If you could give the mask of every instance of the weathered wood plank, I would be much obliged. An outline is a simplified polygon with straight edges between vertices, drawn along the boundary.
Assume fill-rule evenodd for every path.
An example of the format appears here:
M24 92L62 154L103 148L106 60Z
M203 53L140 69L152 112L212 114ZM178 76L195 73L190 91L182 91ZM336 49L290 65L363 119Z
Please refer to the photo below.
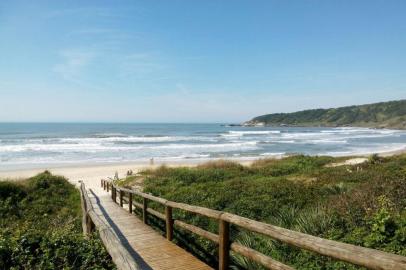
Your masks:
M225 270L229 268L229 247L230 243L229 228L230 227L228 222L220 219L219 224L219 270Z
M215 210L210 209L202 207L189 205L188 204L180 203L169 201L167 201L165 205L175 208L198 214L211 218L215 219L219 219L222 212Z
M316 252L316 253L334 258L372 269L386 269L390 270L395 269L406 269L406 257L400 256L362 247L352 245L325 239L290 230L264 223L252 220L229 213L225 213L220 217L226 221L252 231L269 236L273 238L294 246Z
M175 225L192 232L198 235L217 243L219 242L219 236L215 234L208 231L202 229L198 227L184 222L179 220L175 220L174 223Z
M148 199L144 197L143 200L142 216L144 224L148 224L148 211L147 213L148 205Z
M112 229L105 224L96 213L93 209L91 202L87 194L87 192L83 183L81 183L81 193L86 203L87 213L83 214L87 214L94 224L98 231L101 239L117 268L121 270L137 270L142 269L135 260L124 247L121 242L117 239L116 235L112 231Z
M168 241L172 241L173 235L173 222L172 213L172 209L170 206L166 206L165 208L165 212L166 230L166 237Z
M133 209L132 211L133 206L133 202L132 193L129 193L128 205L129 213L132 213Z
M80 197L81 201L82 217L82 229L84 234L87 235L87 212L85 200L81 189Z
M108 252L113 256L117 257L120 254L115 254L114 251L109 249L113 246L122 246L122 241L127 242L144 262L147 267L136 269L203 269L207 270L211 268L181 248L170 242L144 223L134 215L129 212L112 201L112 199L106 192L106 196L87 197L86 202L90 204L91 211L88 211L91 220L95 220L96 226L100 232L100 236ZM96 192L102 193L102 188L95 187ZM111 231L111 222L114 222L114 232ZM155 211L161 215L165 220L165 215ZM147 208L149 214L153 209ZM116 189L117 193L120 193L121 189ZM114 239L118 239L119 243L115 242ZM117 265L118 269L124 269L120 267ZM102 205L102 209L98 208ZM114 258L113 261L117 264Z
M269 269L276 270L293 270L295 269L291 267L273 259L257 251L237 243L232 243L231 246L231 250L261 264Z
M147 224L147 212L154 211L156 216L165 219L165 216L155 210L147 209L146 202L149 199L162 204L167 207L179 209L196 214L219 220L219 227L220 235L219 237L208 234L204 230L200 231L192 227L183 226L187 229L193 229L204 237L213 241L218 239L220 247L219 269L226 269L228 264L229 242L228 236L229 224L233 224L257 233L263 234L293 246L305 249L326 256L372 269L399 269L406 270L406 257L348 244L338 242L304 234L268 224L252 220L232 214L228 213L191 205L169 201L152 195L133 190L123 189L144 199L142 207L144 224ZM260 253L238 245L234 245L234 248L248 256L252 259L269 267L275 267L275 263L271 258L265 259L265 255ZM142 205L133 204L138 208ZM117 188L112 184L112 188ZM184 225L187 223L179 223Z

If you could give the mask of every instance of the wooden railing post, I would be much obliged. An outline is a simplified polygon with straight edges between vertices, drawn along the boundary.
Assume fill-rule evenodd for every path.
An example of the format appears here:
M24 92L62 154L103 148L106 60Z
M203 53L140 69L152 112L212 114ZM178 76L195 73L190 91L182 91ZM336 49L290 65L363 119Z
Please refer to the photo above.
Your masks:
M103 187L103 179L101 179L101 187Z
M87 234L91 234L95 229L95 226L93 222L88 214L86 214L86 224Z
M129 209L129 213L132 213L132 208L133 204L132 193L129 192L129 197L128 201L129 207L128 205Z
M172 241L173 237L173 224L172 211L172 207L168 206L165 206L165 210L166 224L166 236L167 240Z
M218 270L225 270L229 268L230 260L230 251L234 252L265 266L269 269L293 270L293 268L275 260L262 253L251 248L238 243L232 243L230 236L231 225L240 227L248 231L268 236L274 239L293 246L346 262L365 267L369 269L405 269L405 257L371 249L338 242L313 236L242 217L234 214L186 204L174 202L135 190L119 188L121 201L123 197L122 192L129 192L129 211L132 212L133 206L142 209L143 221L146 225L148 222L148 215L150 214L166 222L166 236L168 240L173 240L173 226L176 225L219 244L219 260ZM182 221L173 219L173 209L178 209L211 218L219 221L219 226L218 235ZM104 224L95 213L93 209L89 212L87 206L92 207L83 183L81 183L81 192L83 201L82 208L84 213L90 213L94 220L91 220L89 214L83 215L82 227L85 232L91 232L94 228L94 224ZM153 209L148 209L148 201L150 200L165 206L165 214ZM107 189L112 189L112 197L116 204L117 190L112 182L105 181ZM132 201L133 195L134 194L143 198L143 204Z
M144 224L148 224L147 216L148 200L145 198L143 198L143 207L142 212L143 220Z
M107 192L109 192L110 188L110 183L107 183Z
M219 222L219 270L224 270L228 269L229 264L230 242L229 230L230 226L228 222L220 219Z
M124 191L123 192L120 188L119 193L119 197L120 195L119 201L120 203L120 207L123 207L123 203Z

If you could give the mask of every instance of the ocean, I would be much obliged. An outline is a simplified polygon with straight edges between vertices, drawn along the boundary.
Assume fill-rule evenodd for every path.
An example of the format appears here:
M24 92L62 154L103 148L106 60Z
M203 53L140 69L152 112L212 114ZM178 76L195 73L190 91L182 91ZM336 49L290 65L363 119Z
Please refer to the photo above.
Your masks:
M351 127L339 128L277 127L249 127L227 126L219 124L135 124L67 123L0 123L0 170L6 170L20 168L41 168L45 166L54 166L133 162L147 163L151 157L160 162L180 162L190 160L203 161L212 158L227 158L252 159L270 157L278 157L288 154L299 153L311 155L324 155L339 156L376 153L402 149L406 147L406 131L382 129L352 128Z

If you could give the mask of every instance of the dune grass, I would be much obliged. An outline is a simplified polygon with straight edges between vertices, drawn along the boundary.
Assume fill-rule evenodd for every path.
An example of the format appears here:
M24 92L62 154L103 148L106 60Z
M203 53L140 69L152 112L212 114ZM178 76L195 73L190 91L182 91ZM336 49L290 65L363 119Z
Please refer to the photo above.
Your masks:
M374 156L369 161L359 165L330 167L325 165L343 160L330 157L314 157L298 155L280 160L261 160L248 167L228 161L212 162L193 168L175 168L161 167L155 170L143 171L142 176L144 180L144 191L171 200L225 211L290 229L326 238L381 250L406 256L406 155L378 159ZM354 266L291 247L268 238L232 227L232 239L251 247L299 269L360 269ZM198 244L198 255L205 257L207 262L214 264L217 250L215 245L199 237L188 234L182 234L182 242ZM216 233L218 224L206 218L179 211L174 211L175 218L181 219ZM238 269L261 269L260 266L240 256L233 254L233 268Z
M0 182L0 269L111 269L115 267L97 235L92 235L89 239L85 239L82 234L81 221L80 195L78 190L64 178L52 175L47 171L32 178L22 181L10 182L6 181Z

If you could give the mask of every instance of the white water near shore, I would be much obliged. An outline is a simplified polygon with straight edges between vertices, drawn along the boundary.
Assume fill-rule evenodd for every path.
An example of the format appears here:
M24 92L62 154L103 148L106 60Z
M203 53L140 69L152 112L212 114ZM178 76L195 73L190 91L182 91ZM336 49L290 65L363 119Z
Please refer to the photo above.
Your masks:
M295 153L314 155L346 156L353 155L364 155L402 150L406 147L406 131L398 130L358 128L303 128L281 127L229 127L218 124L0 124L0 171L49 168L105 165L110 166L125 164L147 164L150 158L154 158L156 162L165 163L178 163L203 162L207 160L220 158L227 159L250 160L261 158L272 157L276 158Z

